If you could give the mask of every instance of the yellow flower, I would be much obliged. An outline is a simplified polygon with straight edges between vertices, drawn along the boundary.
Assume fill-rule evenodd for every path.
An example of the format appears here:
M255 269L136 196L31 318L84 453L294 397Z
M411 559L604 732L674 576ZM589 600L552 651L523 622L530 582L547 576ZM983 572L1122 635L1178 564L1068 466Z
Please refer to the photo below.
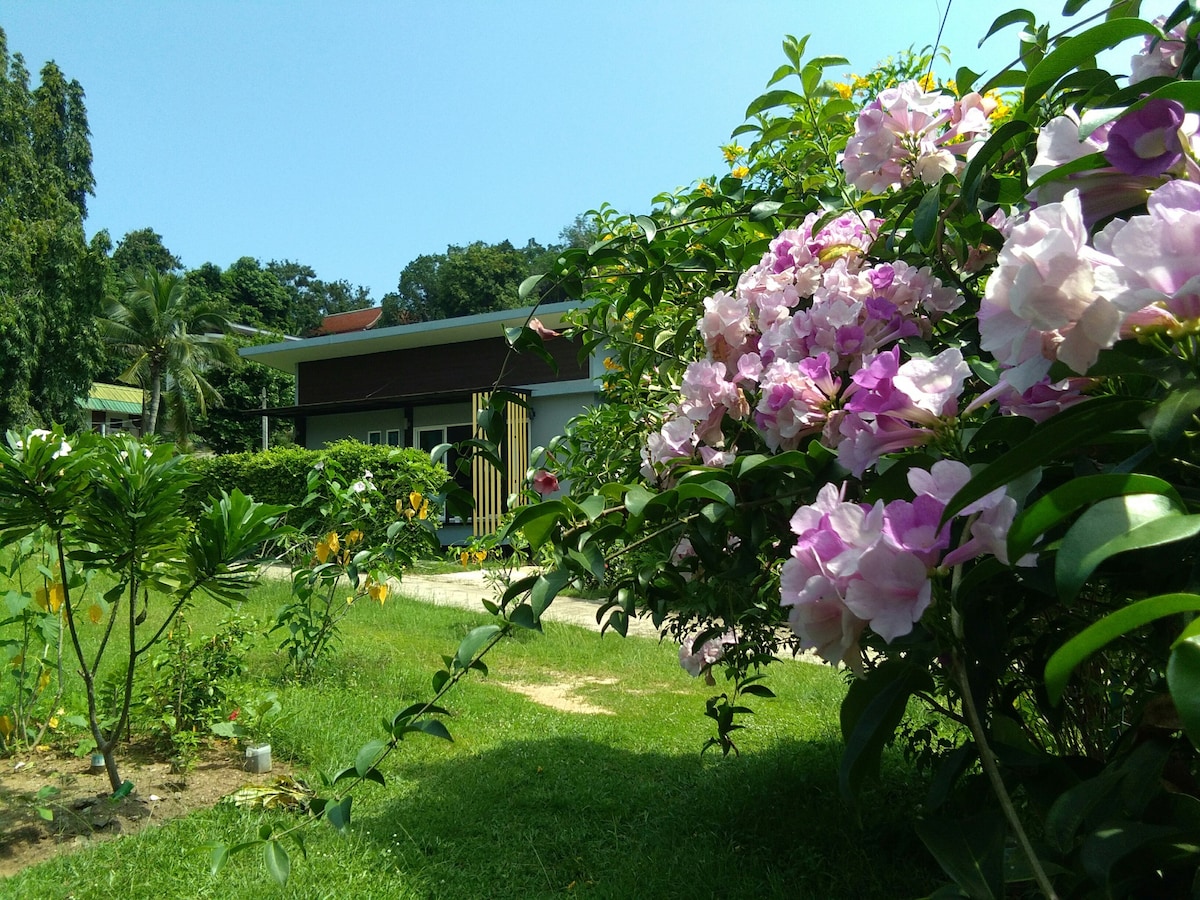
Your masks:
M315 548L315 553L320 564L325 564L332 554L336 554L340 547L339 535L335 532L330 532L322 541L318 542Z
M843 99L850 99L854 88L849 84L838 82L833 85L839 95Z
M427 519L429 512L429 504L428 500L423 500L417 515L419 519L423 520Z
M384 603L389 592L389 585L385 582L380 582L369 580L367 586L367 590L370 597L382 606Z
M0 716L0 737L3 737L6 742L13 732L14 728L13 722L10 716L5 714Z
M727 145L721 148L724 157L727 163L733 163L739 157L746 152L744 148L735 143Z
M414 491L409 494L409 502L412 509L418 510L422 504L423 498L421 493L417 491Z
M47 669L42 671L42 672L39 676L37 684L37 689L40 691L44 690L49 684L51 679L50 671Z
M487 559L488 553L486 550L480 550L475 552L474 557L477 562L482 563Z
M854 90L863 90L869 87L869 83L867 79L861 76L855 74L851 74L852 85Z
M701 181L699 184L699 190L707 196L711 197L714 193L712 185L705 181Z
M49 593L49 608L52 613L57 613L62 605L64 597L64 588L62 583L56 583L50 586Z
M459 554L460 564L464 567L466 567L470 561L471 555L469 551L463 551Z
M1011 108L1004 100L1001 94L995 91L989 91L985 96L987 99L994 100L996 105L989 117L994 120L998 120L1006 118L1011 113Z
M611 371L621 371L622 367L610 357L604 357L603 364L605 369Z
M733 177L741 179L746 177L749 173L749 168L743 165L741 165L734 168L731 173Z
M48 724L51 729L57 729L59 722L59 717L56 715L50 717Z
M356 529L352 531L347 535L346 542L347 547L353 546L359 543L363 540L364 536L363 531Z
M103 617L103 610L98 604L94 603L88 608L88 617L93 624L99 624Z
M923 91L930 91L936 89L936 79L930 71L926 73L916 80Z

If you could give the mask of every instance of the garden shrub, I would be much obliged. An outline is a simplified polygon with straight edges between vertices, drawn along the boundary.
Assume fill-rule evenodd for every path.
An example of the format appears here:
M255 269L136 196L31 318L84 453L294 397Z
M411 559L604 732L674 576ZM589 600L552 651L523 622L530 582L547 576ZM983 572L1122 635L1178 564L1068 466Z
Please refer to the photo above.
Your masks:
M307 473L322 459L353 482L369 471L373 483L386 502L376 502L369 518L357 524L370 543L382 541L389 525L396 520L395 502L415 491L432 500L447 477L444 468L430 461L428 454L416 449L400 449L344 439L318 451L287 446L262 451L193 458L191 467L200 477L185 493L185 505L189 513L200 508L210 495L222 489L229 491L236 488L262 502L297 507L305 503L307 496ZM430 515L438 516L440 506L434 501Z

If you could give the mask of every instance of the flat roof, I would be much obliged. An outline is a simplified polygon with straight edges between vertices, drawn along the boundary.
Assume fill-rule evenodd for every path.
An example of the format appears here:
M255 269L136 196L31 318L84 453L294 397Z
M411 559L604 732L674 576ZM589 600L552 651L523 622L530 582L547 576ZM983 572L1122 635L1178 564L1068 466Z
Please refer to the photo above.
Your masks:
M244 358L294 374L298 363L341 357L355 356L415 347L436 346L502 336L502 328L522 325L532 313L548 328L558 328L565 313L586 305L581 302L570 301L559 303L490 312L481 314L343 334L333 334L240 349L239 354Z

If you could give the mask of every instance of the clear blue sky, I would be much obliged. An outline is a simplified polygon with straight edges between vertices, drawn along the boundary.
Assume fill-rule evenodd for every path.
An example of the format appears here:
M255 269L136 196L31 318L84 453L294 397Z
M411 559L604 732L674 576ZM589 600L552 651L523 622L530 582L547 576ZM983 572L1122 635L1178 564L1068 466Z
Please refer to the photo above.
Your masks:
M106 227L115 241L131 230L151 226L189 269L209 261L225 267L242 256L305 262L326 280L344 279L368 287L378 302L413 257L473 241L551 242L577 214L606 202L625 212L646 211L654 194L727 170L719 151L783 58L782 36L811 34L807 53L846 56L852 64L831 74L861 71L898 50L932 44L948 0L611 0L583 3L573 0L258 2L95 2L4 0L0 13L10 52L21 52L34 76L49 58L85 87L97 190L89 205L88 234ZM1035 10L1042 21L1061 9L1062 1L954 0L943 42L954 50L954 64L993 71L1016 53L1016 27L975 48L995 16L1014 4Z

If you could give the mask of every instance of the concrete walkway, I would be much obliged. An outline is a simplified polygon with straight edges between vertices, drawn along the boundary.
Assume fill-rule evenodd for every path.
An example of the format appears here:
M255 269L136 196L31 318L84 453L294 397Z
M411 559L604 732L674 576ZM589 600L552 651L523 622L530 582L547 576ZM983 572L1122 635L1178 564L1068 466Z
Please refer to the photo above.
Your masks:
M488 571L473 570L439 575L421 575L406 573L400 581L392 581L391 590L396 594L438 605L453 606L477 612L485 612L482 600L497 598L501 587L487 578ZM543 620L576 625L598 633L600 629L595 617L601 604L594 601L558 595L543 615ZM628 634L658 639L659 634L647 618L630 620ZM513 574L514 580L531 572L519 571Z

